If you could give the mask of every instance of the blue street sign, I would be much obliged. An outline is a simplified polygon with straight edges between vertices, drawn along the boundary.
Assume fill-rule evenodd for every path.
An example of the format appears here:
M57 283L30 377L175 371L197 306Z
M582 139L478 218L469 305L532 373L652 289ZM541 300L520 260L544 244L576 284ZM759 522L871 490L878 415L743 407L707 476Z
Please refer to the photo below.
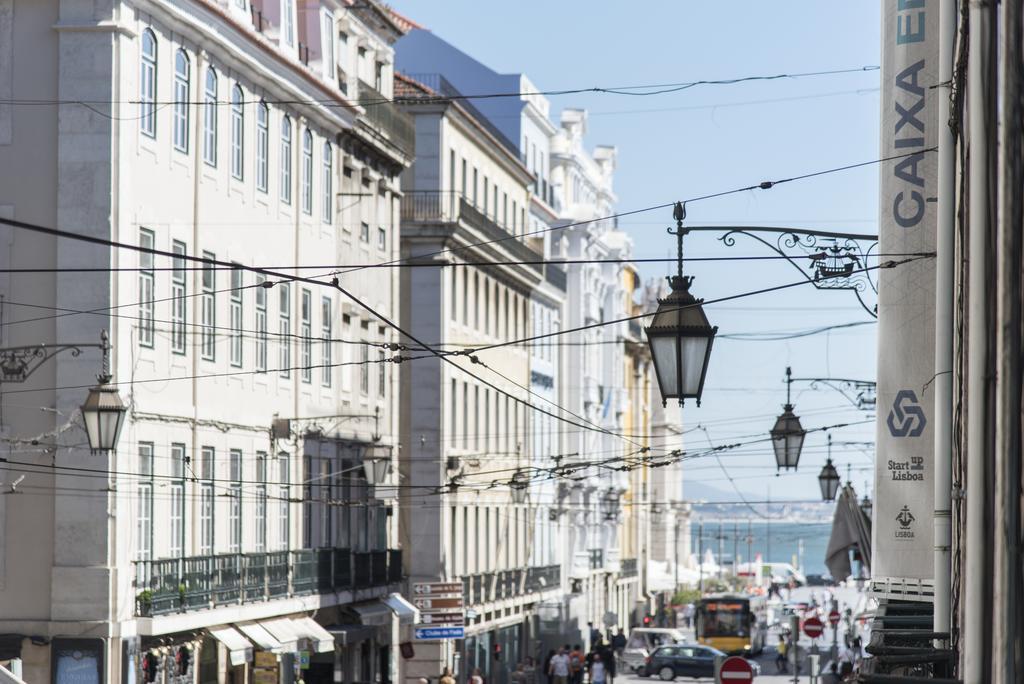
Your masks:
M456 627L431 627L415 628L414 633L415 640L461 639L465 639L465 628L461 626Z

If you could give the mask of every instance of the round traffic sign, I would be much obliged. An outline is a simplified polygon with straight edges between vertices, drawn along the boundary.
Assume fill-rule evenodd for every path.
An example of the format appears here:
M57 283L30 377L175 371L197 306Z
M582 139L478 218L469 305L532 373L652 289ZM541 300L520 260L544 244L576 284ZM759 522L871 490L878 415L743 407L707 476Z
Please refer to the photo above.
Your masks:
M828 620L831 626L834 627L838 625L841 618L840 614L838 610L831 610L828 616Z
M720 671L720 678L723 683L727 682L740 684L744 684L752 682L754 678L754 674L750 665L744 658L737 656L731 656L723 661Z
M804 633L809 637L813 639L821 636L824 630L824 626L819 618L813 616L807 618L804 622L803 627Z

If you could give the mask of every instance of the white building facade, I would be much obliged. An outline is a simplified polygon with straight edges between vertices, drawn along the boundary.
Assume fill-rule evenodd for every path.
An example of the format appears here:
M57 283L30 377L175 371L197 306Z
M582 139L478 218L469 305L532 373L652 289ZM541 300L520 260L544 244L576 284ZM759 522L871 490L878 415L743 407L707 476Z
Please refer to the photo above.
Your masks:
M111 369L128 412L116 451L90 455L76 412L100 364L96 349L56 355L20 386L24 402L3 397L4 438L21 453L0 480L19 483L24 495L0 503L0 632L13 635L22 676L28 682L131 681L192 682L294 681L301 660L306 683L351 680L397 681L399 620L414 618L407 604L394 600L404 577L394 487L370 486L362 467L367 456L397 459L397 372L385 359L400 310L397 274L382 268L339 278L344 292L329 283L333 265L387 261L398 257L399 176L412 154L411 124L398 113L358 104L390 96L395 26L376 4L304 0L145 0L81 4L16 0L0 26L0 64L17 55L38 55L39 60L15 60L11 78L19 97L87 103L0 110L0 211L10 217L139 248L105 246L4 228L1 262L54 270L3 278L3 346L96 342L106 329L112 342Z

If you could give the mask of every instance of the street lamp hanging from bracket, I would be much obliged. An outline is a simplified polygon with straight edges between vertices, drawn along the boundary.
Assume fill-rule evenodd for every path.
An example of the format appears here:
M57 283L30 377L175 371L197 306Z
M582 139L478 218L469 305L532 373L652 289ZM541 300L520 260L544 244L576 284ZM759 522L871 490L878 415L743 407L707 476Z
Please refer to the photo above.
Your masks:
M677 226L666 230L677 237L677 274L669 279L671 291L667 297L658 300L658 308L649 326L645 328L664 405L671 399L678 399L680 407L687 398L694 398L699 406L710 358L712 346L717 327L711 326L702 308L703 300L696 299L689 291L693 278L683 275L683 237L690 231L682 226L686 215L684 204L677 202L672 213Z
M787 366L786 371L787 399L782 412L770 432L773 448L777 464L777 471L783 469L796 469L798 465L806 432L802 427L799 417L795 415L791 399L791 391L792 377L791 368Z
M834 465L831 458L831 446L832 442L831 435L829 432L828 437L828 455L826 463L818 477L820 487L822 495L823 501L830 502L835 500L840 484L841 480L837 470Z
M90 448L93 454L113 451L116 447L126 414L127 409L116 387L110 385L112 378L109 365L109 345L107 332L104 330L101 335L102 365L101 373L97 375L98 385L91 388L85 401L81 407L81 411Z

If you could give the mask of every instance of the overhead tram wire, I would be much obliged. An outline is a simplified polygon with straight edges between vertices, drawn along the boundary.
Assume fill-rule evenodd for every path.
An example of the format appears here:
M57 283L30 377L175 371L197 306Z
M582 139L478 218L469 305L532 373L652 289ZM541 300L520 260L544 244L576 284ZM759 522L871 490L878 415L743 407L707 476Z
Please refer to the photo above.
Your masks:
M905 153L816 171L772 181L762 181L756 184L698 196L679 201L684 205L755 190L769 190L779 185L846 171L937 151L938 147L933 147L911 153ZM392 264L424 259L474 248L575 227L652 211L674 206L676 202L667 203L630 211L525 232L518 235L514 234L461 246L453 247L381 263ZM346 275L363 269L340 270L332 275Z
M451 95L439 95L408 98L404 97L368 99L358 103L361 107L423 102L444 103L467 100L507 98L517 98L525 96L544 96L549 97L588 93L609 94L635 97L659 95L682 91L702 86L733 85L751 82L789 80L825 76L873 72L881 68L876 65L867 65L859 67L801 72L755 75L722 79L705 79L680 82L602 87L598 86L544 90L527 90ZM118 104L136 105L142 102L136 99L118 100L71 100L28 98L0 98L0 105L21 106L59 106L76 105L88 107L101 116L107 116L91 107ZM247 104L266 103L280 105L318 105L330 107L350 107L352 103L341 101L337 98L311 99L284 99L264 98ZM161 107L183 104L187 106L229 106L233 104L230 100L153 100L151 104Z
M368 268L376 268L399 265L412 260L417 260L452 252L554 231L674 206L675 202L653 206L527 232L519 235L509 235L485 241L395 260L332 271L323 277L344 275ZM917 152L898 155L808 173L775 181L763 181L756 185L752 185L695 197L682 201L686 204L758 189L768 190L780 184L904 158L927 152L934 151L938 148L933 147ZM161 250L125 244L125 248L135 251L151 253L192 262L205 263L213 262L225 270L245 270L260 273L274 273L275 269L257 266L247 266L215 260L207 260L189 255L177 255ZM80 236L85 240L99 244L104 244L103 239L90 236ZM0 218L0 222L17 227L21 222ZM284 275L289 281L298 280L300 276ZM79 235L59 230L67 237L73 237Z
M251 268L286 270L358 269L446 268L538 265L562 266L604 264L676 263L676 257L652 257L648 258L543 259L519 260L494 260L474 262L417 262L407 263L389 262L357 264L279 265L258 265ZM133 266L121 267L22 267L0 268L0 274L73 273L96 273L188 271L209 270L223 272L239 270L239 266L231 267L177 267L171 266L146 268ZM791 257L780 255L726 255L722 256L687 257L686 262L730 262L790 260ZM894 252L865 254L864 259L873 259L924 255L924 252ZM724 225L714 227L715 230L727 231L731 228L756 228L760 226ZM793 233L803 233L811 230L805 228L792 228ZM250 285L235 289L249 289L255 286ZM215 294L228 290L217 290Z
M213 258L179 254L155 248L149 248L90 235L85 235L8 218L0 217L0 223L24 230L111 247L183 260L195 263L204 263L230 267L284 280L334 288L386 326L393 329L417 345L428 347L423 342L342 286L336 277L327 283L313 278L292 275L269 269L250 267ZM501 388L451 360L447 354L431 349L429 353L516 403L562 422L586 429L621 438L637 446L632 438L625 438L614 432L586 421L581 423L541 408ZM560 406L561 411L572 413Z

